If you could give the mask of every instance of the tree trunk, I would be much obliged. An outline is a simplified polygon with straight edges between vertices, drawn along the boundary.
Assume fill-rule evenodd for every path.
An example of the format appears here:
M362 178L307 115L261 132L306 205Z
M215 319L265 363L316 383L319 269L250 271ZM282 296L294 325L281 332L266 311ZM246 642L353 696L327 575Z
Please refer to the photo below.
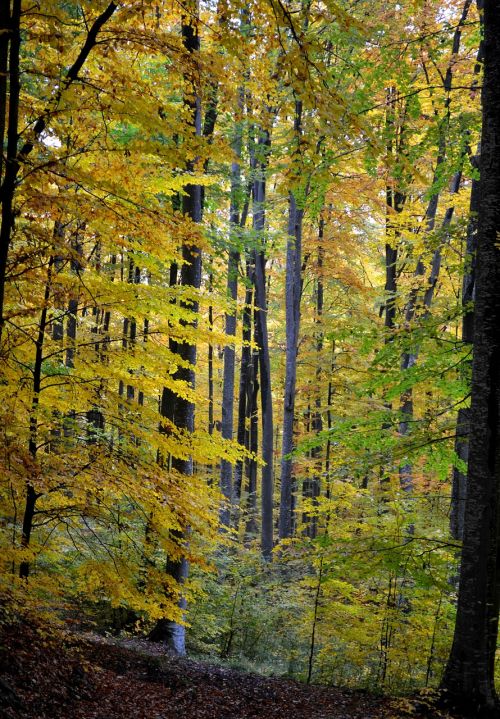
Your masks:
M225 329L228 342L224 348L223 384L221 435L225 439L233 439L234 390L235 374L235 349L231 339L236 336L236 306L238 286L238 270L240 255L239 247L240 199L241 176L240 161L242 146L242 135L241 124L238 122L232 148L236 158L231 164L230 234L230 245L227 270L227 296L233 304L232 310L225 315ZM226 508L221 511L221 522L228 527L231 520L231 507L234 502L232 468L231 463L223 459L221 463L220 476L220 486L227 504Z
M470 216L465 254L465 268L462 285L462 305L464 309L464 314L462 320L462 342L473 346L473 325L474 311L472 305L474 297L475 274L478 215L480 207L480 181L474 178L472 182L470 205ZM453 537L459 540L463 538L464 519L466 492L466 472L454 466L452 481L452 494L450 516L450 530ZM455 446L455 451L459 459L466 464L468 463L470 420L470 408L461 408L458 413Z
M238 400L237 441L241 445L248 449L249 447L246 424L250 416L249 403L247 399L250 395L249 388L252 380L251 363L251 349L249 345L251 340L252 324L253 278L253 264L247 259L247 285L245 293L245 301L242 319L242 338L243 344L241 352L240 371L240 376ZM235 502L239 503L241 496L244 464L243 460L239 460L235 466L234 477L234 492ZM250 461L246 460L245 465Z
M164 618L159 620L150 635L151 640L165 642L168 647L178 655L185 655L185 626L173 620ZM182 247L182 264L180 280L180 286L199 289L201 285L201 250L194 245L185 242ZM185 555L189 532L189 527L185 526L182 530L171 530L170 537L181 549L181 556L177 558L168 558L166 572L182 587L188 576L188 562ZM202 132L201 103L198 87L197 71L185 74L188 86L185 102L191 113L192 125L196 135L200 136ZM200 223L202 219L202 185L189 184L185 186L182 198L182 213L196 223ZM185 48L192 56L199 52L200 44L197 25L198 21L198 7L197 0L191 3L192 15L183 17L182 28L182 39ZM190 433L194 432L194 404L186 398L175 395L173 408L165 407L165 411L172 412L177 427ZM179 366L176 376L192 387L195 385L196 345L180 341L177 346L177 352L184 365L187 361L189 366ZM183 459L172 457L172 468L187 478L193 474L193 457ZM180 304L197 314L199 303L181 301ZM185 597L181 594L178 604L179 609L184 612L187 606ZM188 161L187 166L188 173L195 170L195 161Z
M499 562L500 446L500 292L500 253L497 245L500 226L500 0L484 0L484 50L483 119L481 149L481 205L477 237L477 263L471 413L471 426L463 541L456 620L453 644L441 686L445 701L450 705L480 715L498 716L499 709L494 684L494 665L497 640L500 580Z
M214 425L214 371L213 360L214 352L212 343L210 342L208 346L208 431L209 435L213 435ZM213 329L213 307L211 304L208 308L208 324L211 332ZM212 283L212 276L210 276L210 286Z
M267 321L267 306L265 272L265 253L263 248L254 251L255 275L256 336L259 350L260 392L261 396L262 452L263 464L261 478L261 547L263 558L270 561L273 547L273 416L270 363ZM262 130L259 138L258 145L259 154L256 165L256 175L253 186L253 228L261 244L265 223L265 202L266 182L265 173L267 168L270 139L268 130Z
M316 343L316 350L317 362L315 374L315 393L314 410L312 416L311 428L316 436L323 431L323 419L321 411L321 398L323 370L323 355L324 337L323 318L324 296L323 268L324 254L324 219L320 218L318 231L317 282L315 297L316 315L315 321L317 326ZM316 469L311 479L311 492L314 502L320 496L321 490L322 458L322 446L316 446L311 449L311 457L314 461ZM316 537L318 525L318 518L314 515L309 525L309 533L312 538Z
M35 356L33 366L33 379L31 408L29 422L29 433L28 449L33 465L33 472L36 472L36 466L38 446L38 413L41 385L44 340L48 321L47 315L52 283L52 277L54 258L52 255L49 259L44 297L44 302L41 312L37 335L35 342ZM26 483L26 495L23 519L21 544L23 548L27 548L30 543L37 498L41 495L36 492L33 480L29 478ZM20 578L28 579L30 568L30 562L26 559L21 562L19 574Z
M0 3L0 186L3 180L4 160L4 151L5 133L7 122L7 81L9 48L9 43L11 31L10 2Z
M4 322L4 311L6 272L8 255L14 223L14 197L19 166L17 146L18 146L19 106L20 90L20 74L19 70L21 38L20 28L21 8L21 0L13 0L10 22L10 46L8 55L9 109L7 124L7 149L5 157L5 170L2 184L0 188L1 215L0 236L0 340L1 342Z
M251 350L249 369L249 381L247 387L247 419L248 427L246 444L251 453L256 457L258 452L259 444L258 406L259 386L259 362L260 350ZM245 533L249 539L253 539L258 532L257 513L257 461L252 457L247 460L246 470L247 480L247 519ZM254 344L258 346L257 312L254 310Z
M474 316L473 303L474 297L478 220L480 208L480 193L481 187L479 179L474 178L472 182L470 202L470 213L465 252L465 267L462 285L462 305L464 309L464 314L462 320L462 341L473 347L473 330ZM467 474L458 467L454 467L452 478L452 491L450 513L450 531L453 537L459 540L463 540L464 518L467 483ZM458 412L455 445L455 452L460 461L467 465L469 452L470 408L461 408ZM480 74L484 57L484 44L481 40L474 70L476 77ZM476 155L471 161L472 165L478 169L480 162L480 143ZM481 26L483 21L482 6L482 0L478 0L477 4L479 9ZM469 369L471 363L467 361L465 372Z
M299 207L293 189L289 193L289 209L287 238L285 296L286 318L286 344L285 379L283 413L280 503L279 528L279 538L283 539L292 536L292 453L294 448L293 435L294 422L298 343L300 320L302 246L302 232L303 208ZM296 150L300 163L300 140L302 132L302 102L296 99L293 128ZM293 167L292 182L298 181L294 174L301 168Z
M292 453L294 448L293 433L294 423L298 342L300 318L301 271L302 255L301 250L303 209L297 207L296 199L292 191L289 195L289 214L286 261L286 291L285 295L286 313L286 361L283 418L281 471L280 515L279 520L279 538L283 539L291 536L292 526Z

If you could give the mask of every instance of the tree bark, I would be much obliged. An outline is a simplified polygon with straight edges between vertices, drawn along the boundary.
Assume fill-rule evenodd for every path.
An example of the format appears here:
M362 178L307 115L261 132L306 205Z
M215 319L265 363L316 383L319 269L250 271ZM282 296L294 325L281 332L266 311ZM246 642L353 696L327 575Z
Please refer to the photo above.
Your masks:
M315 392L314 409L312 413L311 428L316 436L323 431L323 419L321 409L322 404L321 397L323 373L323 356L324 336L323 319L324 297L323 265L324 261L324 218L319 219L318 236L317 271L318 272L317 283L315 295L316 313L315 321L317 326L316 343L316 351L317 361L315 375ZM311 449L311 457L314 461L315 467L315 472L310 481L312 498L316 502L321 493L322 485L321 479L322 473L322 446L316 446ZM309 519L308 534L313 538L317 536L318 522L317 515Z
M5 133L7 122L7 81L9 48L9 43L11 31L10 2L0 3L0 186L3 180L4 160L4 151Z
M483 119L481 146L481 204L477 237L477 263L471 413L471 426L463 541L456 620L453 644L441 685L447 704L478 715L498 716L499 709L494 684L494 667L497 638L500 584L499 560L500 450L500 292L500 252L497 245L500 226L500 0L484 0L484 48Z
M270 561L273 547L273 414L269 347L267 321L267 308L265 270L265 253L263 249L256 249L254 253L255 265L255 281L256 327L259 350L262 438L262 457L264 464L262 469L261 500L261 548L264 559ZM262 130L258 143L259 156L257 160L256 176L253 186L253 228L261 243L265 224L265 200L266 184L265 173L267 168L270 139L268 130Z
M292 453L294 448L293 433L294 423L298 344L300 321L302 248L302 232L303 208L299 207L293 189L289 193L289 207L286 262L286 284L285 295L286 317L286 344L285 377L283 412L280 503L279 528L279 538L283 539L292 536ZM302 103L299 99L295 103L294 129L295 139L299 146L302 129Z
M249 389L253 376L251 370L251 349L249 345L252 335L253 270L252 262L247 259L246 276L247 282L242 320L242 340L243 344L241 352L239 389L238 396L237 440L240 445L249 448L247 425L250 415ZM243 477L244 461L240 460L235 464L234 477L234 492L235 502L239 503L241 496ZM245 461L246 467L249 460Z
M259 445L258 403L259 389L259 365L260 349L255 349L251 351L249 362L249 381L246 388L247 396L246 402L247 408L247 419L248 429L246 433L246 444L252 455L257 456ZM247 488L247 519L245 533L249 539L253 539L258 531L257 494L257 461L252 457L247 460L246 468ZM253 311L254 344L258 347L257 311Z
M5 169L0 190L1 214L0 237L0 340L1 342L4 323L4 311L6 272L8 255L14 223L14 197L19 166L17 152L19 120L20 76L19 70L21 39L20 25L21 11L21 0L13 0L10 22L10 41L8 67L9 99L9 108L7 124L7 149L5 159Z
M238 286L238 268L240 257L239 245L240 241L240 199L241 177L240 160L242 149L242 125L238 122L232 147L235 157L231 164L231 188L230 211L230 244L227 271L227 297L233 304L232 310L226 313L225 320L225 329L228 342L224 348L223 384L221 434L224 439L233 439L234 392L235 376L235 349L232 339L236 334L236 306ZM231 521L231 508L235 500L233 489L233 469L231 463L224 459L221 461L220 478L220 486L226 502L226 506L221 513L221 522L228 527Z
M480 195L481 187L479 179L474 178L472 182L470 202L470 213L467 234L465 253L465 267L462 285L462 306L464 310L462 321L462 341L472 348L473 344L473 332L474 314L473 303L475 291L475 278L478 220L480 208ZM458 467L454 467L452 477L452 491L450 513L450 531L453 537L459 540L463 539L465 505L467 486L467 474ZM455 452L459 460L466 465L468 461L469 451L470 407L458 409L455 445ZM477 77L481 71L484 57L484 44L481 39L474 71ZM476 156L470 160L474 167L479 168L481 148L479 144ZM478 0L477 5L480 12L480 21L482 27L483 19L483 0ZM464 370L467 374L471 364L467 362Z
M294 194L290 191L289 198L289 213L286 264L286 289L285 294L286 316L286 354L282 441L281 476L279 530L279 538L283 539L291 536L292 530L292 454L294 447L293 434L294 424L298 342L300 319L301 272L302 255L301 251L302 239L302 227L303 209L298 207Z
M159 620L150 635L150 640L163 642L174 652L179 655L185 655L185 625L173 620L164 618ZM185 242L182 247L182 257L183 261L180 277L180 286L199 289L201 285L201 250L193 244ZM181 530L172 530L170 536L180 549L180 556L169 557L165 571L182 587L187 578L189 569L185 553L190 528L186 526ZM187 72L186 79L188 87L185 102L191 113L191 120L195 135L202 136L202 126L201 101L198 89L197 73ZM198 32L198 2L194 0L190 5L193 14L182 18L182 38L184 47L193 58L201 47ZM172 412L177 427L190 433L194 432L195 408L194 403L183 397L176 395L173 399L173 407L165 407L165 411ZM180 341L177 345L177 353L182 361L190 366L179 366L176 376L194 388L195 384L195 368L197 356L196 344ZM182 199L182 213L198 225L202 219L202 185L187 184ZM193 461L191 456L185 459L172 457L172 468L186 477L193 475ZM186 302L182 300L179 306L189 308L196 314L198 310L198 302ZM181 594L178 604L179 609L184 612L187 605L185 597ZM195 168L195 160L187 162L187 172L193 172Z
M33 465L32 473L36 473L36 467L38 447L38 431L39 427L38 412L41 388L43 353L43 348L48 321L47 315L52 283L52 277L54 261L52 254L49 259L44 296L44 302L41 312L35 344L35 356L33 366L33 379L31 408L29 422L29 434L28 449ZM26 483L26 495L23 519L21 544L24 549L29 547L37 499L41 495L36 492L34 478L29 478ZM26 559L20 563L19 577L27 580L30 570L30 561Z
M473 324L474 312L472 304L474 295L477 235L478 215L480 207L480 181L473 178L471 191L469 224L467 230L467 237L465 255L466 268L464 272L462 287L462 304L464 311L462 322L462 342L473 347ZM463 538L465 504L467 483L467 474L458 467L454 467L452 479L452 494L450 514L450 530L453 537L459 541ZM461 461L467 464L469 451L470 407L458 409L455 451Z

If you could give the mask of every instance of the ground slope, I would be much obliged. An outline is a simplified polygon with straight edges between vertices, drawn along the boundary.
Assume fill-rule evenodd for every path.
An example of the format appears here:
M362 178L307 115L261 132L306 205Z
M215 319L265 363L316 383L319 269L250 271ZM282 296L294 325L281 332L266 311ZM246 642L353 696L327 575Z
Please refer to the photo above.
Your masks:
M162 649L143 640L129 640L122 642L89 635L81 636L69 633L47 634L24 621L1 628L0 655L0 719L315 719L395 719L401 717L444 716L432 713L426 716L423 706L404 702L339 689L304 685L288 680L263 677L205 663L165 656Z

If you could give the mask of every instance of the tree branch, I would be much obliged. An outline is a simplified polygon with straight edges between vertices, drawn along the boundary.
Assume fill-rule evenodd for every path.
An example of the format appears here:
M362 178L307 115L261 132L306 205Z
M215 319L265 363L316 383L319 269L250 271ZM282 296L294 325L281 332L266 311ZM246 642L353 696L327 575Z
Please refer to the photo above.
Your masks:
M111 2L103 13L97 17L93 24L88 32L87 37L76 60L67 72L64 83L55 96L55 107L56 109L64 91L78 78L78 74L86 61L92 49L96 44L97 40L97 36L102 27L111 17L117 8L117 4ZM46 127L47 119L54 110L47 109L37 120L33 129L34 138L26 142L21 149L18 156L19 160L22 161L33 151L34 144Z

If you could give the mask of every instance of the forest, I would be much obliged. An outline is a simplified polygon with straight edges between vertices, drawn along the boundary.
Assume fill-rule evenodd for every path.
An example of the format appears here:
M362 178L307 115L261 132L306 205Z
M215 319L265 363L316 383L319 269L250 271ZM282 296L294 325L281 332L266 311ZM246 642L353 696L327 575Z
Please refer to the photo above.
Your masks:
M276 686L276 696L325 697L326 686L368 697L418 697L421 710L500 717L495 681L500 579L500 0L59 0L0 0L0 622L0 717L181 717L282 717L264 705L255 714L218 709L208 713L119 713L20 706L47 662L57 663L57 642L93 641L92 656L134 643L185 668L171 685L184 687L196 662L243 687L253 672L260 692L269 693L269 676L296 683ZM304 705L294 716L308 718L415 716L390 709L316 713ZM72 661L71 685L81 686L90 669Z

